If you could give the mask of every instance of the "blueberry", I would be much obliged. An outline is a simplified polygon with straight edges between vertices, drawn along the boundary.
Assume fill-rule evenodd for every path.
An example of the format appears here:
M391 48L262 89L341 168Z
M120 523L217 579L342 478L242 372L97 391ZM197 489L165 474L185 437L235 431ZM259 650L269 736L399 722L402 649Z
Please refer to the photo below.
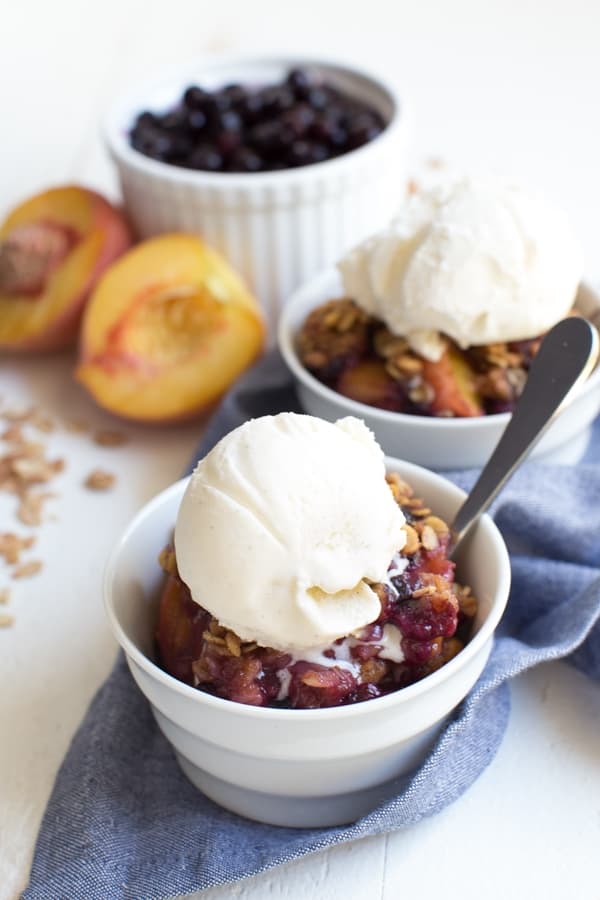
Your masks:
M315 120L315 113L313 109L305 103L295 105L282 116L282 121L293 130L296 136L300 137L304 136Z
M237 109L244 103L247 96L247 90L242 85L235 83L227 85L223 90L223 94L228 98L231 107Z
M197 109L201 108L203 103L208 95L203 89L197 86L190 86L185 90L183 97L183 102L186 107L190 109Z
M249 142L261 155L272 158L277 156L292 144L295 139L295 135L293 130L278 120L271 120L260 124L251 129L248 136Z
M200 109L193 109L188 113L187 122L189 129L193 132L199 132L204 130L208 123L208 118L205 112Z
M262 93L262 98L265 112L272 116L277 115L292 107L295 101L294 95L288 88L276 86L274 87L265 89Z
M187 116L185 111L181 108L177 108L163 115L160 120L160 127L167 131L175 131L185 126Z
M260 156L250 148L246 146L242 146L237 148L231 156L229 161L228 168L230 171L253 172L260 171L263 167L263 162Z
M208 144L201 144L191 153L187 160L187 166L194 169L210 171L219 171L223 166L223 159L221 155L215 148Z
M143 111L137 118L135 124L134 130L142 129L153 128L157 125L157 118L153 113L148 111Z
M179 165L211 171L245 171L274 170L316 163L358 147L377 136L385 124L378 112L317 78L310 70L298 67L291 70L281 82L256 89L236 83L211 91L194 84L187 87L179 104L162 115L143 110L136 118L129 136L132 146L150 157Z
M287 84L292 90L297 98L303 100L307 98L312 85L312 80L308 72L304 69L300 68L290 70L286 80Z
M301 166L311 164L325 160L328 156L327 149L323 144L316 143L303 140L299 140L294 142L290 148L287 158L290 165L295 166Z
M314 87L309 91L307 99L309 104L316 110L320 111L326 108L329 100L329 96L326 90L320 87Z
M239 146L242 140L241 133L242 122L240 116L233 111L223 112L219 118L218 123L215 129L216 133L216 143L222 153L229 154Z
M258 122L264 112L264 104L262 96L259 92L247 95L243 101L238 105L237 109L245 124L251 126Z

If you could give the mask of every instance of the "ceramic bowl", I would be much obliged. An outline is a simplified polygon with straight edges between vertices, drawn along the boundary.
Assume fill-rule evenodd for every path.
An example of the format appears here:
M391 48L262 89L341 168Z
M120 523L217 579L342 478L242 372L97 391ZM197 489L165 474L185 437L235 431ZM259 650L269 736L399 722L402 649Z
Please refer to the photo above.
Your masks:
M405 103L393 86L377 75L348 64L303 57L250 58L232 57L200 61L169 69L117 99L107 115L104 132L108 148L118 170L127 213L140 238L171 231L194 231L223 253L257 295L273 327L282 302L301 283L338 258L346 249L387 223L404 191L407 120ZM264 173L217 173L188 170L148 158L130 146L127 134L137 114L144 110L163 111L175 105L188 85L196 83L211 89L231 83L264 84L279 82L292 67L309 66L345 92L369 103L381 113L388 125L378 138L356 150L329 161L298 168Z
M105 603L109 619L136 682L149 701L160 729L171 743L182 770L196 786L219 805L249 818L277 825L299 827L336 825L353 821L398 790L398 781L415 769L433 744L447 717L473 686L489 657L495 629L506 605L511 578L506 546L491 518L484 515L459 553L457 569L460 581L471 586L480 603L472 639L454 659L423 680L389 695L348 706L313 710L258 708L211 696L180 682L160 668L155 660L154 637L160 589L164 576L156 561L161 548L170 540L180 502L187 483L185 478L155 497L136 516L110 556L105 579ZM451 520L464 498L464 493L444 478L408 463L388 458L388 470L399 472L438 515Z
M385 452L437 470L451 470L484 466L508 422L510 414L506 413L470 418L439 418L405 414L380 409L349 399L321 383L302 364L296 351L296 336L309 311L329 299L344 295L338 270L330 269L309 281L291 297L282 314L278 330L278 343L284 359L294 378L300 401L306 412L332 422L349 414L363 419L375 435ZM553 423L531 453L532 458L570 464L577 462L587 446L591 424L600 410L600 366L593 373ZM576 304L583 315L600 325L600 296L584 283L580 288Z

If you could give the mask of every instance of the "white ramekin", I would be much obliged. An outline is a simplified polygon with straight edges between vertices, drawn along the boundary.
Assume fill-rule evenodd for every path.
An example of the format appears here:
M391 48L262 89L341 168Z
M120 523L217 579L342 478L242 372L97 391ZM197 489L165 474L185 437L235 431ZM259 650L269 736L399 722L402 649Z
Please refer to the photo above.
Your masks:
M175 230L196 232L224 254L256 293L273 328L282 303L298 285L335 260L352 245L388 222L405 188L406 109L394 87L381 78L352 65L303 57L251 58L237 57L197 62L168 70L117 100L109 111L105 125L106 142L118 169L127 213L140 238ZM379 110L389 124L374 141L336 159L304 167L268 173L215 173L187 170L150 159L129 146L128 130L142 110L162 111L175 104L188 84L198 83L211 89L229 83L274 83L295 66L311 66L349 94L363 99Z
M187 478L183 479L154 498L136 516L110 556L105 579L105 603L110 623L127 659L133 677L150 702L157 723L174 748L180 766L191 781L215 802L244 816L273 824L298 827L335 825L354 820L399 789L394 780L406 775L423 759L447 717L475 683L489 655L495 629L506 606L510 582L510 566L504 541L490 517L482 518L458 556L458 574L461 582L470 584L480 603L473 639L452 661L420 682L389 695L350 706L317 710L284 710L253 707L210 696L171 677L154 663L154 635L162 573L157 563L159 551L170 539ZM388 459L388 470L398 471L440 516L451 520L465 496L462 491L440 476L404 462Z
M440 470L460 469L484 465L498 441L511 415L507 413L470 418L439 418L405 414L379 409L350 399L325 386L302 365L296 350L296 335L309 312L325 300L344 295L340 277L336 269L329 269L309 281L291 297L280 319L278 330L278 342L283 357L294 378L301 405L307 413L332 421L349 414L362 419L373 432L385 452L418 464ZM587 446L591 424L600 410L600 367L597 368L553 423L533 450L531 456L555 462L572 464L578 461ZM586 284L580 287L576 304L583 315L600 325L600 296Z

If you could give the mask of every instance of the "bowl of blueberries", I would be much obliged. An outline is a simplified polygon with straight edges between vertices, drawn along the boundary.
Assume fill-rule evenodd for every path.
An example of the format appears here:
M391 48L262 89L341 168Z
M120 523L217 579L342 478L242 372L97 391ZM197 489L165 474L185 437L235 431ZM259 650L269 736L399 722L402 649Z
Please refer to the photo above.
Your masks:
M284 57L255 59L225 58L173 68L117 99L104 122L107 145L118 170L127 212L140 238L171 231L186 231L199 234L235 266L261 301L268 322L273 325L282 304L295 288L389 219L404 185L407 118L397 90L380 77L348 64Z

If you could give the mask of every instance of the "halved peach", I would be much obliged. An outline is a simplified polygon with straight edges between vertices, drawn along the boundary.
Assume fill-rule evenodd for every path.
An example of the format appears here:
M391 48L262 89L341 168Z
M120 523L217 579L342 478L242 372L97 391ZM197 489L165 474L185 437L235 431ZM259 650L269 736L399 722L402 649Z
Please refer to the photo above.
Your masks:
M83 318L80 362L76 374L101 406L119 415L140 421L157 422L186 418L203 411L215 402L260 353L264 340L264 324L256 301L226 261L196 236L176 233L150 239L133 248L106 272L90 299Z
M82 187L68 186L46 191L26 201L11 212L0 228L0 348L21 351L48 350L64 347L76 338L85 303L102 272L131 245L131 235L124 215L98 194Z
M424 359L423 374L424 380L430 385L434 392L434 397L431 404L432 410L436 414L449 412L458 417L473 417L483 415L484 411L482 403L475 387L475 374L459 351L451 347L444 354L436 363Z

